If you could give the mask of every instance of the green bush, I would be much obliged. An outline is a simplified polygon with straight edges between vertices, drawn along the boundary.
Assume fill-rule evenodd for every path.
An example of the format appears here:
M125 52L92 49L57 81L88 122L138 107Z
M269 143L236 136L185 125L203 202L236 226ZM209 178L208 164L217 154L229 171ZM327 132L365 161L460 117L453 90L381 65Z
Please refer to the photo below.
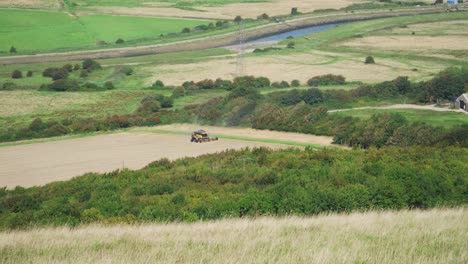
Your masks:
M11 78L16 79L21 79L23 76L21 71L19 70L14 70L11 75Z
M159 80L157 80L152 84L152 88L154 89L158 89L166 87L165 86L163 82Z
M307 84L312 87L314 86L329 85L342 85L346 83L346 78L340 75L326 74L328 75L317 76L312 78L307 81Z
M59 79L48 85L47 84L47 89L54 91L64 92L65 91L78 91L80 87L77 81L73 80L61 79Z
M82 69L87 70L89 72L96 70L98 70L102 68L100 64L96 61L91 59L85 59L82 63Z
M368 56L367 58L366 56L365 63L366 64L375 64L375 61L373 57L372 56Z

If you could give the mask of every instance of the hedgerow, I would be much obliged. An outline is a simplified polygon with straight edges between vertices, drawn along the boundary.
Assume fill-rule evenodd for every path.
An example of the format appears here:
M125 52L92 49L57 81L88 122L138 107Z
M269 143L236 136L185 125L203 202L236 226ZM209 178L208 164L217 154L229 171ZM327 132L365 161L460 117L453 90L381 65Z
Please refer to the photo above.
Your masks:
M391 148L347 151L327 149L323 150L302 150L294 149L275 151L262 148L253 150L229 151L171 162L165 159L157 161L138 171L120 170L104 174L90 174L70 180L27 189L18 187L12 190L0 189L0 229L22 228L45 225L73 225L95 223L123 223L209 220L222 218L267 215L310 215L328 212L348 212L357 210L419 208L462 205L468 203L466 165L468 161L468 149L455 147L443 148L413 147L405 148Z

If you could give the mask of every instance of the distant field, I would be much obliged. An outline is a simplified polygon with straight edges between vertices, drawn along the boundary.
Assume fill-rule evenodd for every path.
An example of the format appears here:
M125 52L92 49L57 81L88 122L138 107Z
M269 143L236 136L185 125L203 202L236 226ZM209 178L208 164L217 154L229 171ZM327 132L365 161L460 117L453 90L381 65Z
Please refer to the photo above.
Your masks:
M0 51L7 53L12 45L20 52L49 51L53 51L59 49L84 48L97 47L98 41L104 41L113 45L119 37L127 41L157 37L161 34L174 33L179 33L184 27L192 28L199 25L207 24L207 21L196 20L161 18L134 17L122 16L94 15L84 16L76 18L61 12L28 11L18 10L12 10L0 9L0 23L2 26L0 29Z
M404 109L365 109L361 110L352 110L334 113L333 114L339 115L343 115L357 117L362 119L366 119L375 114L388 113L399 113L406 117L409 121L413 122L416 121L425 122L434 126L440 126L449 128L455 125L468 124L468 115L463 113L447 112L439 112L428 110Z
M107 226L89 226L74 228L55 228L35 229L24 231L11 231L0 233L0 263L68 263L72 262L85 263L380 263L384 264L399 263L431 264L448 263L466 263L468 259L466 244L467 231L466 222L468 216L465 207L452 209L436 209L420 211L374 212L323 215L312 217L234 219L186 224L179 223Z
M82 4L73 8L85 12L106 13L151 16L194 17L224 19L231 19L238 15L249 18L255 18L264 13L271 15L289 15L292 7L297 7L302 12L311 12L318 9L336 8L343 8L358 2L363 2L363 0L341 0L331 1L309 0L205 0L190 1L172 0L161 0L157 1L137 0L125 1L107 0L103 1L90 0L78 1Z
M0 127L5 128L12 126L23 126L28 124L34 119L38 117L42 118L46 120L51 119L62 120L67 118L76 117L87 118L92 117L99 118L117 114L128 114L133 112L138 106L143 97L147 95L154 95L155 91L117 91L95 92L71 92L65 93L49 92L27 91L0 91L0 97L2 102L0 105Z

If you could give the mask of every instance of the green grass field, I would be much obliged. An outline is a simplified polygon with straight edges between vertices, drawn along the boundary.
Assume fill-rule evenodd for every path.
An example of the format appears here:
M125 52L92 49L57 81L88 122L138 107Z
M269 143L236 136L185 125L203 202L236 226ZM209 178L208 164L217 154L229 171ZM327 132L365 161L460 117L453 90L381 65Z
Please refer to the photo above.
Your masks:
M2 26L0 29L0 51L7 53L11 46L15 46L19 53L24 53L85 48L96 48L99 41L104 41L112 45L119 38L129 41L145 40L145 39L158 37L162 34L173 33L179 33L184 27L192 28L196 26L209 23L207 21L183 19L139 17L100 15L92 15L75 18L65 13L57 12L12 10L0 9L0 23Z
M370 117L374 114L389 113L399 113L406 117L409 121L413 122L417 121L424 122L430 124L434 126L439 126L449 128L456 125L468 124L468 115L463 113L449 112L440 112L428 110L406 109L364 109L362 110L352 110L340 112L332 113L335 115L353 116L362 119L366 119Z

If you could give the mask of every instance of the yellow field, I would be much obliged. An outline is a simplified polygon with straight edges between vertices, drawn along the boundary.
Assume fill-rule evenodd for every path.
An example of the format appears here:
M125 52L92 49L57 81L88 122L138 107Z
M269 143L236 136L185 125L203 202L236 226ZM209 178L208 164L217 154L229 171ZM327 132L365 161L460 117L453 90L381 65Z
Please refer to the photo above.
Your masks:
M329 215L307 218L294 217L282 218L237 219L212 222L188 224L158 224L118 226L91 226L72 229L62 228L39 229L27 231L16 231L0 233L0 263L7 263L252 263L425 263L466 263L468 259L468 249L466 245L468 215L463 207L458 209L437 209L425 211L373 212L344 215Z

